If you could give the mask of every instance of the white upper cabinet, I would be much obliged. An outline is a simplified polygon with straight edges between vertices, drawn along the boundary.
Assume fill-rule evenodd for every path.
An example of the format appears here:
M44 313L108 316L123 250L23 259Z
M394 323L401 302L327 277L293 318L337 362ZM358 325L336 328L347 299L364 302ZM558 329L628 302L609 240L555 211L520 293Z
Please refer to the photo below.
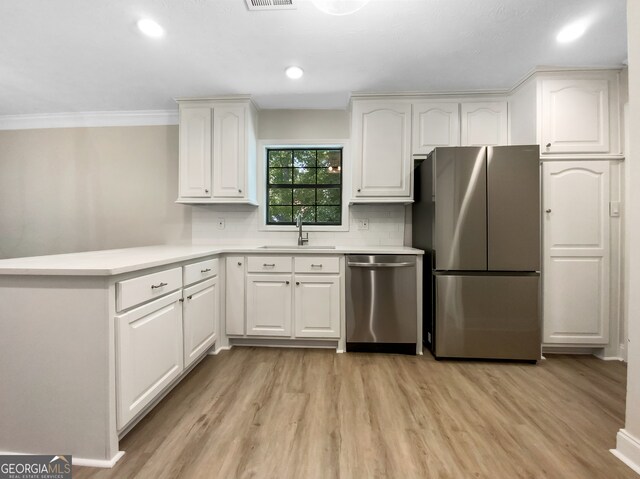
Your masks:
M456 146L460 145L460 130L459 107L459 103L431 102L413 102L412 129L412 155L428 155L435 147L442 146Z
M610 153L609 98L608 94L609 82L604 79L599 80L589 79L542 79L541 84L541 154L570 153Z
M530 144L534 142L540 144L541 158L554 160L583 159L622 158L623 154L620 138L620 70L585 70L583 71L541 71L534 74L525 81L511 94L509 115L510 119L512 144Z
M214 117L213 135L215 140L213 146L215 160L213 167L213 196L220 198L242 198L246 189L247 178L245 173L247 152L247 144L245 136L247 131L246 122L248 107L242 104L227 104L214 107Z
M212 109L208 107L192 106L181 106L180 110L179 143L179 197L184 198L211 198L211 179L212 153L211 149L212 127Z
M256 133L257 113L249 99L236 101L210 100L179 100L180 113L179 182L179 203L243 203L256 204Z
M460 144L463 146L487 146L508 145L508 112L507 101L504 102L469 102L461 104L461 140Z
M411 116L411 104L404 102L380 101L357 101L353 103L352 118L352 136L354 144L353 179L353 200L359 202L387 200L391 201L406 201L412 198Z

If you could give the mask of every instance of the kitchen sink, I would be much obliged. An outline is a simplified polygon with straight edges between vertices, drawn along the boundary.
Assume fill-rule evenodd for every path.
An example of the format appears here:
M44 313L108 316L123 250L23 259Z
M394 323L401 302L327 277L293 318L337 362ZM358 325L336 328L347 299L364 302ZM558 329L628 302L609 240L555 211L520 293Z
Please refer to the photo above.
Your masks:
M305 245L301 246L297 245L264 245L259 247L259 249L283 250L294 249L335 249L335 246L329 246Z

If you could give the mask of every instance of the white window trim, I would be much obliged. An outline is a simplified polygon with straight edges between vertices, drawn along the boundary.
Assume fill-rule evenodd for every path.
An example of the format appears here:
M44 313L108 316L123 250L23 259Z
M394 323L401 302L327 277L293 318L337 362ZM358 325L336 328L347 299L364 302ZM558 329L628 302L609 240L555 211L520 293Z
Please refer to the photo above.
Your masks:
M296 225L266 225L266 152L267 148L289 148L302 146L312 148L342 148L342 206L341 225L304 225L304 231L318 232L349 231L350 224L348 207L350 182L350 150L348 140L343 139L335 140L259 140L257 155L257 185L259 222L258 231L297 231Z

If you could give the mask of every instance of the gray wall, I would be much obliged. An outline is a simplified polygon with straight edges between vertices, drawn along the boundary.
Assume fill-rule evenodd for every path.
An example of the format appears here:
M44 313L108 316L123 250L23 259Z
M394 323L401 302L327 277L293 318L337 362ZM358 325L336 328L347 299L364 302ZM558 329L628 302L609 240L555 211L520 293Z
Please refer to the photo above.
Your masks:
M0 258L17 257L191 241L191 208L173 203L177 196L178 126L132 127L76 128L0 131Z

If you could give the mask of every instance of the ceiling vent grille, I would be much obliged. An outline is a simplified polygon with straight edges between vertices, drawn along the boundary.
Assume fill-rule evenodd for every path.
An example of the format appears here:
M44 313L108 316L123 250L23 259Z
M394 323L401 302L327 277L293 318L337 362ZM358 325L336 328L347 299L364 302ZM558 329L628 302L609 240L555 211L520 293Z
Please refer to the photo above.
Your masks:
M294 2L296 0L246 0L246 3L249 10L254 11L274 10L295 9L297 8Z

